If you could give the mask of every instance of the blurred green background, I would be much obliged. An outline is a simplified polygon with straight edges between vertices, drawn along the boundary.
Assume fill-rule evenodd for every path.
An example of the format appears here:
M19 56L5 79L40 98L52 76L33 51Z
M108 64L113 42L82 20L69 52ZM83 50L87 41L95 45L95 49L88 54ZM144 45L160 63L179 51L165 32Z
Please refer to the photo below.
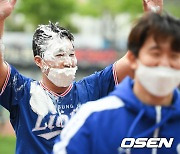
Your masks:
M15 137L14 136L10 136L8 135L4 136L0 135L0 154L14 154L15 152Z
M54 22L60 22L62 26L64 26L69 29L73 32L77 32L77 27L73 26L70 19L72 14L78 14L83 16L87 16L100 17L107 13L114 17L122 13L127 13L134 17L138 15L143 13L142 4L142 0L55 0L51 1L45 0L39 0L35 1L29 0L18 0L13 15L7 20L6 27L9 30L20 31L24 31L28 29L34 29L37 25L42 24L46 24L50 20ZM180 0L164 0L164 10L169 13L177 17L180 17L180 13L179 9L180 5Z

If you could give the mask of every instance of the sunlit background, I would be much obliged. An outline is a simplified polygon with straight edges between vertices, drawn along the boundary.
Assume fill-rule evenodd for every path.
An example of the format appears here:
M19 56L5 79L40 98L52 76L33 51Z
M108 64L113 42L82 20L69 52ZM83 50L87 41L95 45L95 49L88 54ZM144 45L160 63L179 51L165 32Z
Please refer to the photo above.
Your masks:
M122 56L126 51L127 37L133 22L137 17L143 14L142 0L56 0L50 1L40 0L36 1L28 0L18 0L15 10L11 16L7 19L5 27L4 42L6 46L5 58L10 63L16 66L22 73L35 79L40 79L40 74L38 68L34 65L31 45L33 33L39 24L48 24L50 21L55 22L59 22L61 26L68 28L74 35L75 39L74 43L78 60L78 65L79 67L76 81L96 70L99 70L112 63ZM169 13L180 18L180 13L179 9L180 5L180 0L164 0L164 10Z
M34 64L31 44L33 33L39 24L48 24L49 21L55 22L59 22L61 26L65 27L71 31L74 35L75 39L74 43L78 60L78 65L79 67L76 80L78 80L92 73L101 69L114 62L125 54L127 50L126 46L127 42L127 38L132 24L135 19L143 14L142 0L18 0L13 13L6 21L4 35L3 39L6 47L5 56L6 61L13 65L23 74L37 80L41 79L40 71ZM15 137L6 137L6 135L12 135L11 128L9 131L8 113L0 108L0 153L14 153L15 143ZM164 11L178 18L180 17L180 0L164 0Z

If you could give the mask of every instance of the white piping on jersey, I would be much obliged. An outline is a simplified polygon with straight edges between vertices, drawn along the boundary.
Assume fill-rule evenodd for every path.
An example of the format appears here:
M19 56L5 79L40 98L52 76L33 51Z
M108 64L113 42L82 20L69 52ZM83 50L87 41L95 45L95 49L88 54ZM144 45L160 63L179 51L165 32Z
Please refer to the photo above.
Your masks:
M0 90L0 94L1 96L4 91L8 83L10 76L11 72L10 74L11 70L11 69L8 63L5 62L8 68L8 70L6 78L1 91Z
M65 90L62 94L58 94L52 91L43 84L41 80L40 82L40 84L44 89L48 90L48 91L56 96L61 97L63 97L68 94L71 90L73 86L73 84L69 84L71 85L68 87L69 88Z
M85 122L88 117L93 113L96 112L100 112L106 110L117 109L124 106L124 104L118 97L114 96L109 96L111 97L106 97L101 99L97 101L89 102L81 106L80 110L76 114L75 116L71 118L70 122L68 122L66 126L63 130L61 134L61 138L62 140L60 142L56 143L53 150L54 150L54 154L66 154L66 147L73 136L75 135Z
M157 106L155 107L156 113L156 124L160 122L161 120L161 106ZM154 130L153 138L157 138L159 133L159 128L156 128L155 132ZM152 154L157 154L157 148L153 148L152 150Z
M113 78L114 76L115 85L118 85L119 84L117 76L117 73L115 68L116 62L113 64Z

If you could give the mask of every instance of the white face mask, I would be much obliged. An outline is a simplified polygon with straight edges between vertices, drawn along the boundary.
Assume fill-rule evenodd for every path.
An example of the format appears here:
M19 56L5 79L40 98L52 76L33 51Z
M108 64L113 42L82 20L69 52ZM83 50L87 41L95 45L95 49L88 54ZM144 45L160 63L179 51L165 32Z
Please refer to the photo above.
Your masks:
M150 93L155 96L162 97L162 96L166 96L172 92L180 83L180 70L175 69L168 67L160 66L154 67L150 67L146 66L139 62L139 64L138 68L135 73L136 75L136 76L144 88Z
M50 68L47 77L50 81L58 87L67 87L72 83L75 78L76 70L77 70L77 66L73 68L65 68L61 69L57 68Z

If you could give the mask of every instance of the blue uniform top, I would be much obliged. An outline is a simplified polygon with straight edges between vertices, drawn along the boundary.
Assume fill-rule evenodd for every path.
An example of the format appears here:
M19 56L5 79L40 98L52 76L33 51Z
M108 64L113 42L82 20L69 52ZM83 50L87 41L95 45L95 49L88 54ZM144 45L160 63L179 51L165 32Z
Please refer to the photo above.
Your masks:
M117 77L112 64L103 70L87 77L83 79L78 82L73 82L66 91L62 94L58 94L51 91L40 82L25 77L18 73L16 69L8 65L8 73L4 84L0 94L0 104L7 109L10 113L10 120L13 127L15 131L17 139L16 144L16 153L37 154L47 154L51 153L53 148L55 137L60 134L61 130L69 119L76 111L80 106L82 104L88 101L95 100L107 95L109 92L113 90L114 86L117 81Z
M176 89L173 94L173 100L172 105L168 107L152 106L147 105L141 102L134 94L132 89L133 87L133 81L128 76L116 88L110 95L97 101L87 103L81 107L79 111L70 121L63 130L57 142L54 147L54 154L66 154L64 153L72 154L112 154L125 153L125 152L133 154L149 154L153 153L164 154L175 154L180 153L180 92ZM124 149L120 147L122 140L127 137L130 138L150 138L154 137L163 138L167 138L168 143L170 138L174 138L171 148L167 148L163 145L161 149L143 148L138 148Z

